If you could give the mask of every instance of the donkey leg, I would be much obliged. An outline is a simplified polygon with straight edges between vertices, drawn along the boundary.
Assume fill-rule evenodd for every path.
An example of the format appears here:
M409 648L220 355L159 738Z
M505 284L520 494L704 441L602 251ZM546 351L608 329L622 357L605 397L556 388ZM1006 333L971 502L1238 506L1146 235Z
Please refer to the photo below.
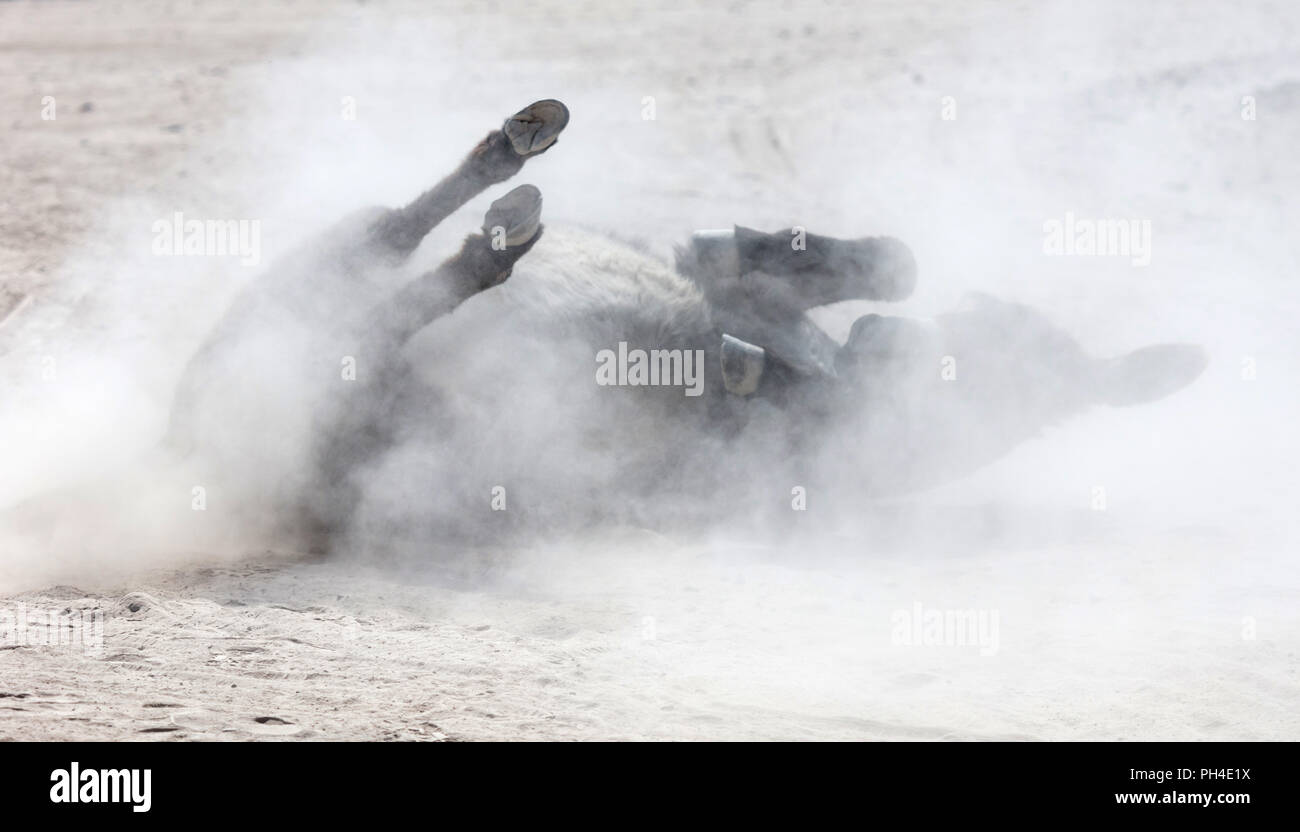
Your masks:
M696 231L687 247L677 249L677 270L694 281L708 300L711 318L717 328L734 339L764 353L766 364L785 367L798 376L835 377L834 358L839 345L812 321L805 310L828 301L807 299L796 281L754 270L753 263L762 253L753 240L740 238L738 226L736 230ZM745 374L737 368L735 388L739 391L753 386L739 381ZM739 351L739 346L734 343L729 346L738 357L750 360L751 352Z
M793 295L805 309L849 299L892 301L906 299L916 287L916 263L911 251L901 242L891 237L873 237L845 240L808 233L796 234L786 231L767 234L736 225L735 236L738 263L741 274L783 282L793 290Z
M478 144L453 172L404 208L388 211L372 224L368 232L369 244L383 254L399 261L409 255L436 225L491 185L504 182L519 171L527 159L545 152L555 143L559 134L569 122L568 109L558 100L548 99L533 103L508 119L501 129L493 131Z
M495 202L486 214L483 233L469 235L456 255L405 286L369 314L359 347L369 368L360 384L346 386L347 401L331 411L330 421L322 426L314 457L316 489L303 506L304 521L318 549L328 549L330 538L345 527L359 501L360 489L351 474L379 456L393 442L394 414L412 412L410 370L400 350L413 335L475 294L506 281L515 263L541 238L541 192L532 185L522 185Z
M897 239L881 237L844 240L804 232L782 231L768 234L736 225L732 231L697 231L685 255L706 282L738 278L793 312L850 299L897 301L911 295L916 283L916 262L909 249Z
M482 233L469 235L458 252L439 266L403 287L375 310L366 329L366 336L382 349L397 349L424 327L476 294L504 282L509 276L515 263L540 239L542 228L540 221L542 199L540 191L533 185L521 185L494 202L486 213Z
M900 300L909 295L915 286L916 265L910 251L899 241L887 237L844 240L806 233L778 232L767 234L736 225L732 230L696 232L689 246L678 250L677 264L680 272L696 281L709 301L714 322L725 332L764 349L768 356L802 376L835 377L838 345L805 314L812 308L848 299Z

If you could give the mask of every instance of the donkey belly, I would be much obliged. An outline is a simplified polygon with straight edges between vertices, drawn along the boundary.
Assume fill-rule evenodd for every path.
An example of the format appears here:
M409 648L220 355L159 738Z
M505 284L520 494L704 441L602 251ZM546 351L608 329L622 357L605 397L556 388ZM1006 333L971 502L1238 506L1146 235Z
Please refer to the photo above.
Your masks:
M607 386L597 382L598 352L626 342L693 350L707 337L708 319L697 290L663 263L596 235L551 228L503 286L475 297L412 339L405 351L417 390L394 416L397 441L363 476L363 525L405 530L412 542L434 536L468 541L491 539L493 531L576 525L599 521L644 522L645 497L681 486L690 457L701 455L708 422L704 397L685 396L684 388Z

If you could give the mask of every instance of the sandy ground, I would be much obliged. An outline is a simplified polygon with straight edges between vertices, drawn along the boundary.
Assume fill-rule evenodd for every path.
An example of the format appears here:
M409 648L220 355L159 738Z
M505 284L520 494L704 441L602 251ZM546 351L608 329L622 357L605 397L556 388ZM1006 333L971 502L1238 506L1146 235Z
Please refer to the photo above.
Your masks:
M114 546L67 519L51 555L5 550L0 621L92 622L73 643L42 644L50 629L33 625L0 646L0 739L1300 739L1300 572L1296 567L1296 269L1294 136L1300 135L1300 15L1286 3L1102 5L1080 21L1066 4L497 3L89 4L0 2L0 359L5 379L3 505L77 480L108 476L156 439L178 367L247 274L208 264L179 277L139 263L148 219L183 208L198 215L266 217L269 256L315 226L361 204L405 199L504 114L537 97L563 97L575 124L533 179L547 195L547 219L603 229L662 251L691 228L807 221L828 233L893 232L913 243L928 279L908 309L928 315L973 285L1040 305L1103 352L1163 339L1202 341L1216 360L1195 389L1143 410L1099 411L1028 444L1003 463L937 492L864 509L863 525L843 532L810 525L788 541L682 540L627 528L579 542L397 572L348 557L322 561L252 545L231 554ZM1156 218L1158 256L1140 277L1120 263L1043 258L1041 222L1065 213ZM899 644L896 614L915 607L996 612L996 646ZM52 356L70 385L51 391L37 376ZM86 345L113 343L112 373L87 357ZM340 95L356 95L357 124L337 118ZM1242 96L1257 98L1258 120L1241 119ZM1108 510L1090 505L1097 484L1107 485ZM56 98L57 119L41 119L44 95ZM955 122L941 118L946 95L958 108ZM1244 361L1261 372L1245 385Z

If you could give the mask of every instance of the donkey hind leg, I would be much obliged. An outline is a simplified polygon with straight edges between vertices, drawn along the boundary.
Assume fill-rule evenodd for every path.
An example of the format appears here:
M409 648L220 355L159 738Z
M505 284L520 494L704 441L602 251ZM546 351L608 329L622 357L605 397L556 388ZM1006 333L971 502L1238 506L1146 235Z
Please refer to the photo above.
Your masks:
M542 233L541 217L542 197L536 186L525 184L514 189L493 203L486 213L482 233L468 235L458 252L439 266L406 285L371 312L363 335L376 350L397 350L423 328L474 295L503 282L509 277L515 263L536 244Z
M351 475L379 456L392 443L394 414L411 412L409 370L400 349L411 336L470 297L507 279L514 265L541 237L541 192L532 185L522 185L492 204L485 217L483 233L468 236L457 254L406 286L370 313L359 350L370 368L358 385L347 385L347 401L333 410L332 421L321 430L314 454L315 478L318 485L304 507L304 519L316 549L327 549L333 535L345 528L359 499L359 487Z
M453 172L404 208L387 211L372 224L368 232L369 246L383 255L399 261L408 256L434 227L488 187L505 181L517 173L528 159L545 152L555 144L560 133L568 125L569 113L565 105L556 100L546 99L534 103L507 119L501 128L490 133L469 154Z

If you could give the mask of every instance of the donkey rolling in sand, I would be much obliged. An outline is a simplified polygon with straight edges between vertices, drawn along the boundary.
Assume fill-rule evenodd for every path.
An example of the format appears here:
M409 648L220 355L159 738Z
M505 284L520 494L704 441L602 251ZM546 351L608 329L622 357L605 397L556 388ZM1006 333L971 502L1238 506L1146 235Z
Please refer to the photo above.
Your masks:
M912 293L918 269L907 246L886 236L850 240L743 228L696 233L668 264L598 235L542 227L539 189L523 184L491 203L480 233L469 235L454 256L422 276L406 276L402 269L428 232L469 200L518 173L528 160L552 148L570 116L562 103L549 99L529 105L483 139L449 176L404 208L360 211L282 261L241 295L183 372L168 436L174 448L194 451L214 477L258 503L281 506L316 536L473 542L492 530L621 521L656 525L691 515L754 517L789 502L792 486L820 490L851 506L867 497L921 488L972 471L1051 425L1096 404L1131 404L1158 399L1192 382L1206 362L1195 346L1158 344L1114 359L1096 359L1030 308L979 296L933 321L865 314L841 345L812 322L808 310L844 300L898 301Z

